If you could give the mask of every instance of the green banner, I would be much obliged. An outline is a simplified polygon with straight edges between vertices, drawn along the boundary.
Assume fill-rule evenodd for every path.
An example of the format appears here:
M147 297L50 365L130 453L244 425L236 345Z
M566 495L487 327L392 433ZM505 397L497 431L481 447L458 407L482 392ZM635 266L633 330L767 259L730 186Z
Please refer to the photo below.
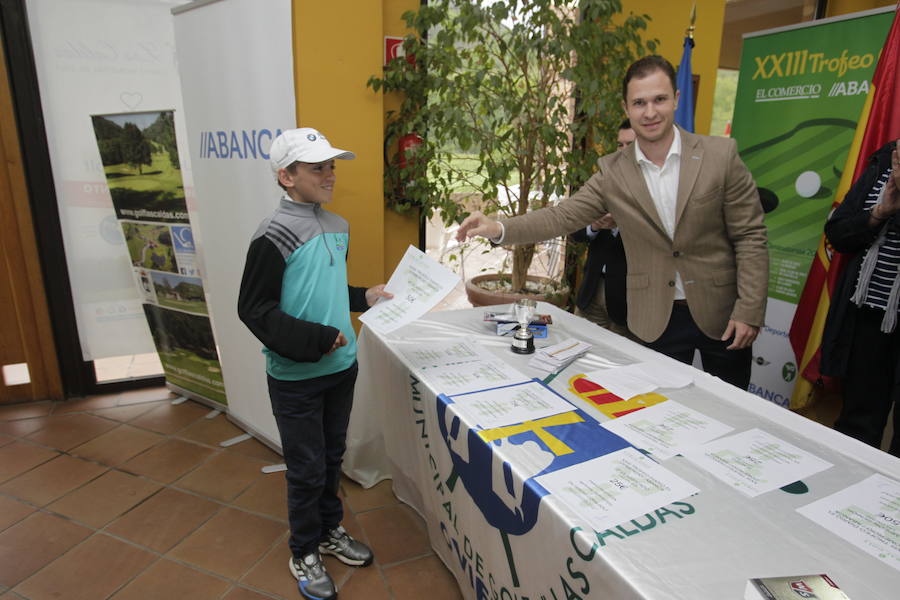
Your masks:
M891 12L868 15L745 38L731 135L737 140L741 155L759 186L773 190L781 200L778 208L766 216L770 248L769 297L797 304L841 175L860 112L867 94L878 56L893 16Z
M227 405L223 378L209 317L187 209L175 135L173 111L150 112L94 116L92 122L114 207L125 237L136 283L142 295L148 324L168 382L190 396Z

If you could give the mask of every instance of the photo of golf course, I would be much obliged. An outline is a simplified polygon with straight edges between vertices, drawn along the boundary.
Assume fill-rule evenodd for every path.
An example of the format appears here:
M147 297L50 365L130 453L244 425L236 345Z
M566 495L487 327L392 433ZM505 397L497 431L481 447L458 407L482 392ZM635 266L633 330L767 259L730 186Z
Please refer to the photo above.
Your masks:
M176 385L201 394L208 398L226 405L225 388L209 318L159 307L151 304L143 304L144 309L153 339L168 381Z
M122 222L122 226L129 252L130 259L133 266L162 271L178 273L169 227L164 225L154 225L126 222Z
M175 135L173 111L144 112L113 115L92 116L93 127L114 207L119 218L163 222L187 222L188 218Z
M198 314L208 315L201 279L153 272L152 278L158 304L161 306Z

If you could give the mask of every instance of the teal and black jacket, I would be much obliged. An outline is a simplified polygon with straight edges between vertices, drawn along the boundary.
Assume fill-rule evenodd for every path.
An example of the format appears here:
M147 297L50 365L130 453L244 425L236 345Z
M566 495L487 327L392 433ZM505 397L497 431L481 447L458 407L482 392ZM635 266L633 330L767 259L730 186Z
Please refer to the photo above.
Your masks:
M274 378L284 380L302 380L339 372L352 366L356 358L356 337L351 324L350 311L359 312L366 310L365 288L348 286L346 264L349 239L349 228L346 219L322 209L320 204L294 202L285 196L272 216L263 221L253 237L249 247L238 299L238 315L265 347L267 373ZM349 343L328 355L340 330Z

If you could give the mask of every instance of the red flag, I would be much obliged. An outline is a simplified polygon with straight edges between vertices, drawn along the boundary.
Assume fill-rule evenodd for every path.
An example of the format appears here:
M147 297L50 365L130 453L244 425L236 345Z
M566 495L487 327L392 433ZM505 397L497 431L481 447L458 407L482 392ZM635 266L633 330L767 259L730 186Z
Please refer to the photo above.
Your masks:
M868 157L885 144L900 137L900 79L900 7L899 5L880 56L873 79L873 84L861 116L840 184L836 193L833 208L838 206L853 183L865 170ZM834 252L823 234L798 304L789 334L792 347L798 362L800 374L790 401L790 408L802 408L807 402L812 389L811 383L823 378L819 370L821 339L832 293L846 262L846 256Z

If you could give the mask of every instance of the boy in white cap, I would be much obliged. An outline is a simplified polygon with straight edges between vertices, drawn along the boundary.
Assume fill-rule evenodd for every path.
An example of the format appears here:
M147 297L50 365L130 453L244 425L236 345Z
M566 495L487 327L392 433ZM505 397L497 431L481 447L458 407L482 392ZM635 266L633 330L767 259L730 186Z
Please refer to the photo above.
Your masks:
M354 159L354 153L332 147L322 134L311 127L284 131L271 144L270 159L278 184L285 191L275 212L260 225L249 247L239 295L238 312L242 321L264 345L269 393L287 467L291 560L289 566L303 596L315 600L336 598L336 590L319 554L331 554L350 566L366 566L373 560L371 549L351 537L340 525L344 513L338 493L340 470L357 371L355 335L349 313L364 311L381 297L392 298L380 285L367 289L347 285L346 266L349 236L348 222L321 207L331 200L335 178L335 159Z

